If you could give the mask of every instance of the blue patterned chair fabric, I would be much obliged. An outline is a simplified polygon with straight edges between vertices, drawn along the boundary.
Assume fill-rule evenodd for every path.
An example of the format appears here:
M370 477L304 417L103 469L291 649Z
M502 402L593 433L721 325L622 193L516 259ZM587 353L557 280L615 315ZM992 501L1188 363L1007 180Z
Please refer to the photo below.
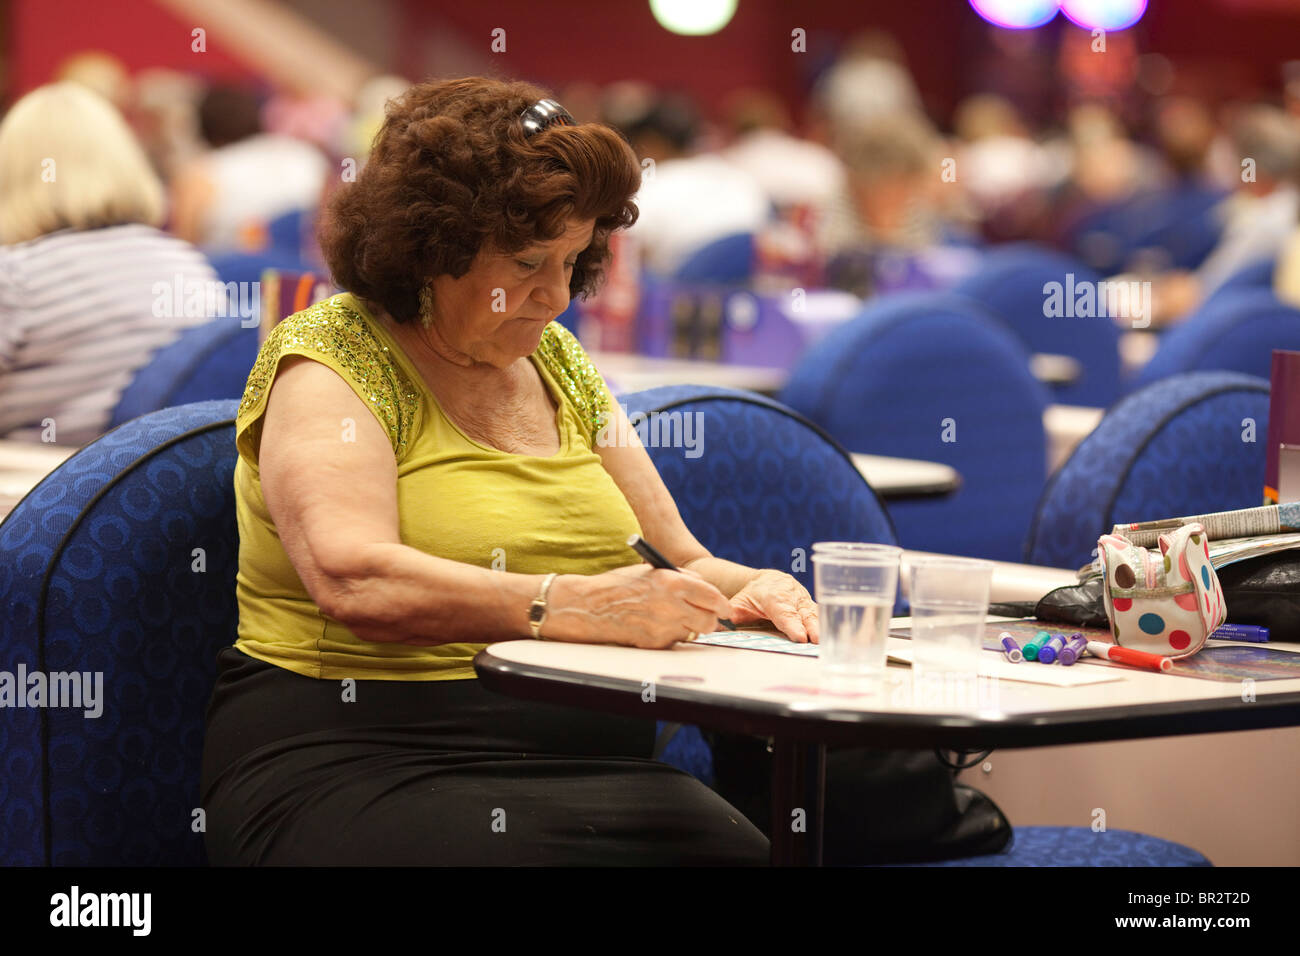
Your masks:
M1046 440L1041 416L1049 400L1047 390L1031 375L1027 351L1012 331L969 299L940 293L910 293L885 297L814 345L795 367L781 400L826 430L851 451L943 462L957 469L963 486L948 498L894 501L888 508L902 545L906 548L1019 562L1033 506L1046 478Z
M703 453L691 458L681 447L650 447L646 448L692 533L716 556L755 567L770 567L789 571L812 591L811 543L827 539L895 543L896 535L884 507L841 446L818 427L776 401L749 392L709 386L685 385L654 388L617 397L630 418L677 412L698 417ZM795 549L802 549L802 560L796 561Z
M1120 392L1119 328L1104 315L1070 317L1077 294L1070 296L1070 290L1081 290L1090 283L1095 303L1102 277L1077 260L1057 252L1027 244L1018 244L993 250L985 255L977 272L953 287L954 293L971 297L1004 321L1022 339L1028 352L1062 354L1077 358L1082 368L1081 378L1075 382L1051 387L1054 402L1104 407L1112 403ZM1071 310L1063 317L1044 315L1047 294L1043 288L1049 283L1059 283L1062 299L1070 298ZM1099 313L1105 309L1105 295L1097 303Z
M0 526L0 671L102 672L102 715L92 719L78 709L6 709L0 730L0 865L198 865L205 862L202 833L194 830L205 711L215 676L215 654L234 640L237 618L234 587L238 560L233 481L235 400L199 403L155 412L114 430L77 452L30 492Z
M728 283L744 282L752 277L755 267L755 239L753 233L738 233L712 241L689 255L677 270L673 277L680 281Z
M203 401L241 398L257 354L260 342L257 325L245 328L238 317L230 316L215 319L203 325L188 329L174 342L155 353L147 364L140 369L120 397L110 422L110 429L137 417L160 409Z
M1214 865L1203 854L1189 847L1153 836L1125 830L1108 830L1099 832L1083 827L1026 826L1014 828L1011 843L1000 853L935 862L891 865L895 866L988 867L1050 866L1088 867L1208 867Z
M1052 478L1040 499L1024 556L1032 564L1074 568L1090 563L1099 536L1109 531L1115 523L1164 518L1255 506L1262 503L1265 442L1269 404L1269 381L1235 372L1194 372L1163 379L1119 401Z
M1228 370L1269 378L1272 349L1300 350L1300 310L1280 302L1269 288L1246 288L1228 290L1210 297L1197 312L1163 334L1158 351L1136 377L1133 388L1137 389L1163 378L1183 372L1211 370Z
M879 499L838 443L795 412L766 397L731 389L689 385L656 388L618 396L633 423L656 413L699 415L704 453L690 459L682 448L651 447L647 449L691 533L716 556L754 567L772 567L789 571L813 592L811 546L815 541L838 540L897 543L893 527ZM713 776L711 751L696 727L686 727L672 736L660 759L711 783ZM661 434L646 424L647 435Z

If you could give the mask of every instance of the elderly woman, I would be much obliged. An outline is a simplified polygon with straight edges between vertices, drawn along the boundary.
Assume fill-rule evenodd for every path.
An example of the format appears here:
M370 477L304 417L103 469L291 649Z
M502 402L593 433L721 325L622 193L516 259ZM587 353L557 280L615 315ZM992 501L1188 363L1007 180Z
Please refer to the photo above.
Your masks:
M0 436L11 440L52 441L75 447L104 433L124 390L157 350L175 341L185 328L210 321L207 308L185 309L158 291L179 288L216 292L217 275L202 254L188 243L159 231L165 215L164 190L127 123L107 99L73 82L41 86L18 101L0 124Z
M334 277L347 291L283 321L263 345L237 416L240 637L220 655L220 673L209 711L203 778L209 856L217 864L761 864L767 860L768 840L741 813L692 777L650 758L654 723L508 699L482 690L470 662L486 643L523 638L661 648L717 628L718 619L770 620L793 641L818 640L816 606L792 576L716 559L692 536L642 445L598 442L603 422L612 434L635 435L578 342L553 319L599 283L611 232L635 222L639 167L631 148L612 129L573 120L532 84L468 78L416 86L391 104L367 166L333 201L321 237ZM625 545L630 533L641 533L686 573L651 569Z

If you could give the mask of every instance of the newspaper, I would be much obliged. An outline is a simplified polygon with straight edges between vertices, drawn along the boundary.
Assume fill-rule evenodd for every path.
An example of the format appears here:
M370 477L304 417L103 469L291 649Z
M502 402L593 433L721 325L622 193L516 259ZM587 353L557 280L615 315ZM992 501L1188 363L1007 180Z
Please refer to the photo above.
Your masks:
M1137 547L1152 548L1158 546L1158 536L1186 524L1196 522L1204 525L1209 541L1246 538L1300 531L1300 501L1231 511L1129 524L1116 524L1110 533L1127 538Z
M1155 521L1115 525L1110 533L1127 538L1136 546L1151 549L1157 548L1159 535L1173 530L1187 523L1199 522L1206 528L1210 561L1216 569L1241 561L1267 554L1293 549L1300 549L1300 502ZM1100 564L1098 559L1078 571L1081 582L1101 574Z

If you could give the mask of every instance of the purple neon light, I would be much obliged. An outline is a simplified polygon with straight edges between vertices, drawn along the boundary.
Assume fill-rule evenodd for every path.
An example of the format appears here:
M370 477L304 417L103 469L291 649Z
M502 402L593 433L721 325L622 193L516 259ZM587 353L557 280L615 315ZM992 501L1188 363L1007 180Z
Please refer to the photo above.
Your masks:
M1056 15L1061 5L1060 0L970 0L971 6L985 20L998 26L1013 29L1023 29L1037 27L1047 23Z
M1067 18L1077 25L1087 29L1122 30L1135 24L1145 14L1149 0L1061 0L1060 4L1061 10Z

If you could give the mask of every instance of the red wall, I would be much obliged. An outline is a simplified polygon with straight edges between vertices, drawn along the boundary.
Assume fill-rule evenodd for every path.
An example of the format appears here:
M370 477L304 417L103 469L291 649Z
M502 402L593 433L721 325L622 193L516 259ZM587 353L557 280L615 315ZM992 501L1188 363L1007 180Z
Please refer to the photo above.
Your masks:
M446 22L500 66L500 72L559 87L569 82L649 78L664 86L688 88L709 108L736 87L751 85L769 89L800 105L812 77L849 34L868 27L884 28L900 39L932 112L942 117L970 87L979 63L989 56L988 29L963 0L741 0L734 21L719 35L694 39L668 34L653 21L647 0L479 0L475 2L434 2L430 0L370 0L356 5L357 18L373 18L372 2L394 3L400 32L391 41L400 67L418 79L420 34ZM49 80L58 64L70 53L86 49L108 49L132 69L165 65L213 77L244 77L250 75L209 36L208 53L191 53L190 24L181 22L150 0L10 0L9 98ZM1142 50L1166 53L1177 64L1209 77L1234 94L1251 85L1276 92L1281 62L1300 57L1300 0L1154 0L1138 29ZM497 26L507 30L507 54L489 54L490 31ZM808 31L808 53L790 52L790 30L798 25Z
M120 58L132 71L150 67L167 67L212 78L244 78L252 75L244 66L223 52L211 36L207 36L206 53L191 52L191 30L203 24L181 22L151 0L13 0L7 5L11 15L8 88L9 101L52 79L60 63L73 53L89 50L104 50Z

